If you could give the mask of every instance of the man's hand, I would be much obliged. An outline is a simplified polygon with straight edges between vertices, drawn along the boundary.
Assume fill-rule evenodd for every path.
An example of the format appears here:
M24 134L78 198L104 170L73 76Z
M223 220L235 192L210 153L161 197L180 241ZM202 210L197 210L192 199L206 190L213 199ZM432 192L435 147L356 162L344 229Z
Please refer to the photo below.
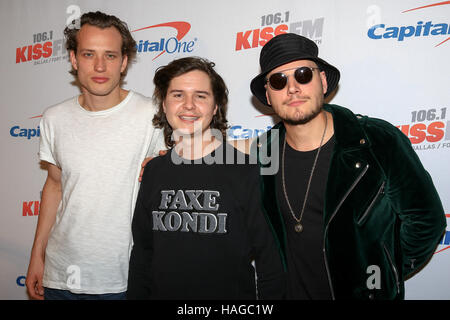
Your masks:
M31 298L37 300L44 300L44 289L42 283L43 279L44 267L44 263L42 259L37 257L31 259L25 283L27 288L27 291L30 297Z
M233 147L242 152L246 154L250 154L250 151L251 145L255 139L256 138L249 138L247 139L236 140L232 140L228 141L233 145Z
M26 279L25 283L27 288L28 293L32 299L44 300L43 278L44 270L45 252L50 232L56 220L57 210L62 198L61 175L61 169L55 165L50 163L43 163L42 165L46 167L48 171L47 179L42 190L42 195L35 237Z
M144 171L144 169L146 165L149 161L153 159L153 157L147 157L149 158L145 158L141 165L141 169L139 177L139 182L142 182L142 178ZM160 150L159 152L159 156L162 156L166 154L167 152L167 150Z

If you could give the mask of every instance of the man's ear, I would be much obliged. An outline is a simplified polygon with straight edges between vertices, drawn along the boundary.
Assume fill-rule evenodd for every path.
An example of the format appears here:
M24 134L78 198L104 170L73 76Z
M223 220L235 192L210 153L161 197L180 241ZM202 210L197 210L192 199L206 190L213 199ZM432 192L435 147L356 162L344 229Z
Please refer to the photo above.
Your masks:
M74 51L72 50L71 49L69 53L70 59L70 61L74 70L77 70L77 64L76 55Z
M267 83L265 86L266 92L265 90L266 99L268 103L268 105L271 105L270 99L267 91Z
M320 76L322 84L323 90L323 94L325 94L327 92L328 86L326 77L326 73L323 71L321 71L320 74Z
M128 62L128 56L126 55L124 55L122 60L121 73L124 72L125 68L126 69Z

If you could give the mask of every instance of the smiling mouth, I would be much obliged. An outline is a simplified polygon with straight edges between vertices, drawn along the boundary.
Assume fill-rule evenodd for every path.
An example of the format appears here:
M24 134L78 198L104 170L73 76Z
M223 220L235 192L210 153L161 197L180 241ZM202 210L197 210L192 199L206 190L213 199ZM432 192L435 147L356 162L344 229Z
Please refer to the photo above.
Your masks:
M184 121L194 122L198 120L201 117L195 116L186 116L180 115L179 118Z

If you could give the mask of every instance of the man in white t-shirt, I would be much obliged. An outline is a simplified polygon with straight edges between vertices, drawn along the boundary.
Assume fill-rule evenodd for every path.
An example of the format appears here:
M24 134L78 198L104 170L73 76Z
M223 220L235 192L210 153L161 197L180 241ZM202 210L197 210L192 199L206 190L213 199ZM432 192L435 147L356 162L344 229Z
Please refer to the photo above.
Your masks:
M129 64L136 54L136 44L131 35L126 24L116 17L99 12L89 12L80 17L79 29L66 27L65 34L73 73L76 77L82 94L49 108L45 111L41 121L40 159L47 164L48 174L42 193L41 208L26 281L27 290L32 299L124 299L127 288L128 264L132 241L131 232L131 220L138 189L138 179L141 161L148 156L154 156L164 145L162 132L151 125L155 109L150 99L135 92L123 90L120 85Z

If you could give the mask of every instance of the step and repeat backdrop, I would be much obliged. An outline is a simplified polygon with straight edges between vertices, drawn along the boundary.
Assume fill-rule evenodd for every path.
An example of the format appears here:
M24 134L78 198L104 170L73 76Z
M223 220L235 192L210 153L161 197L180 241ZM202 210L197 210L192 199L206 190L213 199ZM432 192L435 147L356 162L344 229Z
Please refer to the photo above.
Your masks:
M0 299L27 299L25 279L38 216L41 192L47 173L39 165L38 152L40 131L39 120L45 108L80 93L72 77L63 38L64 27L85 12L100 10L117 16L128 23L138 45L137 61L129 70L124 87L151 97L153 90L152 78L156 69L179 57L200 56L215 62L217 71L223 76L230 90L228 139L239 139L253 137L269 129L277 122L270 109L261 105L252 97L249 87L250 80L259 73L259 53L263 45L277 33L292 32L312 38L319 46L320 56L341 70L340 86L330 102L348 107L356 112L388 120L409 137L415 150L432 177L450 219L450 62L450 1L404 0L400 1L372 0L339 1L335 0L222 1L208 0L177 1L119 0L39 0L1 0L0 5L0 37L2 41L0 91L1 100L0 135L1 161L0 270ZM406 299L450 299L450 235L447 231L428 265L418 274L406 282Z

